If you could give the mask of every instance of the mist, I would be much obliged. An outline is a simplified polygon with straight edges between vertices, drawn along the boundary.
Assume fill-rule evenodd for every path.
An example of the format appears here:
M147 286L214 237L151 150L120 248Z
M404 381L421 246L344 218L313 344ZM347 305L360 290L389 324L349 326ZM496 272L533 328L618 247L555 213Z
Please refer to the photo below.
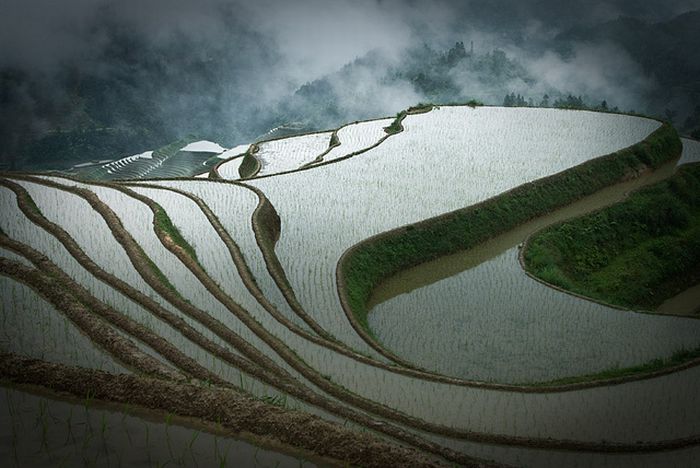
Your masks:
M420 101L452 102L476 99L491 105L501 105L508 93L516 93L537 106L545 94L553 100L574 95L593 107L602 101L623 111L635 111L668 118L688 132L695 127L693 113L700 102L700 87L685 85L700 67L700 58L688 45L700 43L697 32L699 1L682 0L637 2L624 0L592 2L445 0L427 3L413 0L301 1L154 0L149 2L96 0L39 1L3 0L0 12L0 144L0 164L10 168L52 166L150 149L187 135L213 139L227 145L251 142L276 126L292 124L299 130L330 128L351 120L389 115ZM643 34L655 47L635 48L631 34Z

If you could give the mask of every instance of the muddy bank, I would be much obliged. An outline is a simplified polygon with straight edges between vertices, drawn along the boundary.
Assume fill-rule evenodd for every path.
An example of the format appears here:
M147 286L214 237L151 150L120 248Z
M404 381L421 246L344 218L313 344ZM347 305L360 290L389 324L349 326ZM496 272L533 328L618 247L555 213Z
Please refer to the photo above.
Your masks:
M338 466L337 461L321 458L308 451L297 450L287 454L289 448L260 437L242 434L231 437L222 427L197 420L126 404L108 403L49 391L42 387L9 384L0 378L0 441L0 457L5 467L53 468L57 467L100 466L143 468L159 466L209 466L299 468Z
M379 234L363 241L348 249L339 260L336 275L339 296L346 315L355 330L374 348L381 347L369 332L367 324L367 304L373 289L382 282L401 271L456 252L470 249L537 217L567 205L610 185L635 178L651 168L656 168L680 155L682 146L675 129L665 123L641 142L631 147L590 160L582 164L544 178L524 184L483 202L410 225Z
M214 297L281 356L292 367L317 387L346 403L339 404L323 395L314 392L293 378L283 369L236 334L225 327L212 326L221 324L187 302L174 290L168 287L157 274L158 270L123 226L114 211L89 190L64 186L50 182L32 180L83 197L101 215L145 281L172 304L185 313L197 319L230 343L245 356L258 365L256 369L249 369L245 362L241 362L241 369L292 396L366 427L371 427L395 439L461 464L478 466L477 462L467 454L458 453L424 439L397 426L379 421L345 405L351 405L374 414L417 429L431 431L441 434L507 443L532 443L527 441L500 436L491 437L487 434L473 433L469 431L454 431L450 428L426 423L419 419L407 416L390 408L358 396L326 379L310 367L278 339L270 334L243 309L222 291L201 268L197 262L167 236L154 220L154 228L161 242L183 262ZM155 214L160 207L149 199L134 194L127 189L118 186L113 187L147 204Z
M205 422L219 426L230 435L248 433L269 439L292 451L297 447L337 461L339 465L347 464L370 467L401 466L423 467L444 466L415 450L388 443L366 432L355 432L308 414L284 409L226 390L130 375L115 375L99 371L59 365L2 353L0 357L0 376L4 381L16 384L31 385L83 399L87 397L106 402L128 404L181 416L200 419Z

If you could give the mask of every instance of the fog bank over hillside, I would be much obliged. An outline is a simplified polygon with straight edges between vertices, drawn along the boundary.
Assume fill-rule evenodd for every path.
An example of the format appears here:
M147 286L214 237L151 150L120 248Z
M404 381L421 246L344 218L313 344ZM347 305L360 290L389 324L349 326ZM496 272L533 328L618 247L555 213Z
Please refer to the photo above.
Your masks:
M547 0L511 1L437 1L427 4L416 0L302 1L170 0L146 1L70 0L65 2L5 0L0 7L0 165L7 167L58 167L83 160L114 157L157 147L189 134L231 145L247 142L280 125L292 124L299 129L327 128L351 120L392 114L419 101L448 102L476 99L488 104L502 104L506 95L515 94L515 104L547 105L573 98L593 107L602 105L670 117L688 133L700 125L700 85L697 81L700 63L694 44L700 43L700 0L559 2Z

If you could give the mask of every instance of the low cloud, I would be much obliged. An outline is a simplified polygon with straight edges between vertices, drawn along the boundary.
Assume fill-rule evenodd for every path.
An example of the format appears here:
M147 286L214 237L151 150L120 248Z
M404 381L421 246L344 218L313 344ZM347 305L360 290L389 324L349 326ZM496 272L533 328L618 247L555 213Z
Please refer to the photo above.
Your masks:
M627 0L580 2L481 0L437 0L428 6L420 0L260 0L254 3L241 0L69 0L58 2L51 0L4 0L0 17L0 69L7 98L2 109L3 136L31 129L34 134L53 127L70 128L90 120L90 106L105 105L108 125L136 125L159 131L166 138L193 132L235 144L256 136L268 126L279 125L284 117L303 119L306 111L313 125L328 126L343 120L388 115L428 97L401 72L410 51L426 46L445 51L457 41L474 42L477 57L501 50L522 72L493 78L464 64L444 72L455 91L449 96L467 99L476 98L490 104L501 103L506 93L513 92L538 100L543 94L570 93L608 102L623 109L643 110L657 83L620 46L610 43L571 43L566 57L553 49L556 36L571 27L595 24L631 14L654 22L700 5L692 0L638 2ZM322 80L330 90L326 102L308 100L297 89L316 80ZM107 90L98 95L104 102L82 101L82 107L70 108L72 102L80 102L73 93L82 86Z
M622 48L610 43L600 44L573 44L571 57L565 59L550 50L539 56L525 61L525 66L536 82L531 91L541 94L550 93L554 90L611 102L623 109L633 109L653 90L656 84L653 78L646 75L641 66L634 61Z

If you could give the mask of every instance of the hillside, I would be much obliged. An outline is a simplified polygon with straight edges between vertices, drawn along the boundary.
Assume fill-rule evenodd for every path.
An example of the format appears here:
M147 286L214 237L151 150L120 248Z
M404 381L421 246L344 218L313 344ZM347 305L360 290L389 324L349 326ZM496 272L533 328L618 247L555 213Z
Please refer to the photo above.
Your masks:
M606 43L614 44L624 49L658 84L649 98L652 103L651 107L661 114L668 108L672 116L678 119L677 124L689 132L700 129L700 116L695 108L700 104L700 51L691 45L700 43L700 11L692 11L664 22L654 23L630 17L622 17L616 20L588 27L576 27L557 36L556 41L560 43L560 50L565 54L570 53L572 43ZM680 117L695 113L687 119Z
M254 31L231 11L223 16L231 26L215 41L196 41L177 33L155 44L105 17L93 29L99 47L89 59L58 64L53 70L27 70L9 65L1 65L0 168L20 170L66 169L90 161L114 160L158 148L190 135L230 147L270 136L281 136L318 130L397 111L416 102L465 102L472 99L499 106L511 92L520 97L516 105L552 105L571 96L578 107L598 108L604 99L608 106L676 119L674 123L687 134L700 130L700 90L697 79L700 57L692 45L698 42L700 12L691 12L660 22L625 17L612 21L567 27L555 37L530 40L519 16L503 18L503 27L493 32L498 39L481 40L482 35L465 30L440 41L428 36L421 42L398 45L392 54L381 48L365 52L334 71L322 73L305 82L283 77L287 59L260 32ZM632 58L621 70L603 70L598 88L586 95L573 80L548 81L549 72L540 68L552 59L559 60L563 68L581 66L571 62L573 50L586 43L607 57L609 46L622 50ZM620 97L620 83L636 83L637 63L650 84L630 90L630 96ZM223 44L238 44L229 49Z
M527 267L539 277L557 286L619 306L637 309L656 309L664 302L699 282L700 249L698 227L700 220L700 201L696 198L700 192L699 174L700 166L694 164L683 168L667 180L632 195L624 202L593 214L551 228L530 239L524 257ZM697 314L697 304L690 303L685 308L671 313ZM697 153L698 142L684 140L685 151Z
M573 463L601 465L613 459L622 466L652 465L662 449L664 459L681 465L696 455L700 416L694 403L699 384L697 358L676 359L680 350L700 347L700 323L691 319L621 312L544 286L528 278L518 264L517 246L472 268L465 289L474 288L487 300L462 303L460 323L432 311L451 295L433 296L434 304L418 301L419 319L397 316L402 325L388 327L368 319L367 301L373 288L399 271L460 250L476 251L481 243L606 188L676 162L682 145L673 127L655 120L620 114L554 109L471 106L418 106L391 118L348 123L334 130L256 142L241 153L233 149L213 167L209 178L150 178L128 182L93 182L56 175L4 173L0 179L0 284L3 300L2 336L22 335L2 342L2 377L17 384L37 384L81 398L91 387L89 398L149 408L169 426L172 415L194 416L236 435L245 430L344 464L428 466L439 462L469 466L560 466ZM203 141L174 145L172 154L225 149L220 145Z

